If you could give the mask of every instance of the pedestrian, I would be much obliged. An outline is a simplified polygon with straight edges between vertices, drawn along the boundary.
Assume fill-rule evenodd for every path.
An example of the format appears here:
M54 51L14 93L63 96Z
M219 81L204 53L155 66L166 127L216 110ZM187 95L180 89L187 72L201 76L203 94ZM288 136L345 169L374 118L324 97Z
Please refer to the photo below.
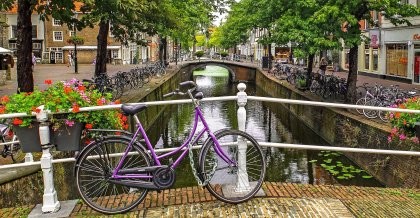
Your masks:
M68 56L68 63L67 67L72 66L73 66L73 60L74 56L73 58L73 52L71 51L69 51Z
M320 74L324 76L327 68L328 63L325 57L322 57L320 61L320 67L319 65Z
M254 59L254 54L252 54L250 55L251 63L253 63Z
M32 72L34 69L35 64L36 66L36 57L32 51Z

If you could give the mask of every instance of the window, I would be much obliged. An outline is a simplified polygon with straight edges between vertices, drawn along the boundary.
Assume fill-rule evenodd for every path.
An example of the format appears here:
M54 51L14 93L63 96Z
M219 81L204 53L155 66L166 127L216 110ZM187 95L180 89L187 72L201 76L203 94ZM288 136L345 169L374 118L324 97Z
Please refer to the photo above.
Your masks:
M63 54L64 53L59 52L55 53L56 57L55 56L56 60L63 60Z
M12 28L11 33L11 38L17 38L17 25L12 25L11 28Z
M53 26L61 26L62 25L61 20L58 20L53 18L52 23L53 21Z
M33 44L33 49L41 49L41 43L33 43L32 46Z
M37 38L37 25L32 25L32 38Z
M72 37L70 36L75 36L75 34L76 36L75 31L69 31L69 36Z
M406 43L404 44L390 44L386 46L387 51L386 52L386 73L389 75L394 75L398 76L407 77L407 68L408 54L407 45Z
M367 70L369 70L370 56L370 49L368 44L366 44L365 47L365 64L364 68Z
M377 71L378 69L378 53L379 55L378 49L373 49L372 52L373 59L372 68L373 71Z
M11 50L17 49L17 43L9 43L9 49L13 49Z
M63 41L63 32L61 31L53 31L53 41Z
M118 58L119 54L118 56L118 50L112 50L111 58L116 59L114 58Z

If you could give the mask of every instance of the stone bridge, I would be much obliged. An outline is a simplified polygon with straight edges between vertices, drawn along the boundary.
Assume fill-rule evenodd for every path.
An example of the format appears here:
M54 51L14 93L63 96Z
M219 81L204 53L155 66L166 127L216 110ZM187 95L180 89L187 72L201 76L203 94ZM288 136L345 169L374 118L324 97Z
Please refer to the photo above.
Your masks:
M204 60L200 60L192 61L184 63L182 68L184 72L188 72L192 77L192 72L197 69L205 67L209 65L223 67L229 71L229 77L231 82L255 82L256 76L256 72L257 70L255 66L247 63L227 61L217 60L212 60L206 59Z

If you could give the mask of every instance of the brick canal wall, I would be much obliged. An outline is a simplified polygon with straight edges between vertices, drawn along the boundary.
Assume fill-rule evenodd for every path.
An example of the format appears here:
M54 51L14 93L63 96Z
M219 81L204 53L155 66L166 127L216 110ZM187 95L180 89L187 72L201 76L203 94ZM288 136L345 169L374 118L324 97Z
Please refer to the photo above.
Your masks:
M386 141L390 131L390 127L382 123L380 124L342 109L306 106L302 105L284 105L303 122L315 132L333 146L350 147L356 147L376 149L380 149L411 150L410 145L401 145L397 146L391 145ZM420 167L419 162L420 158L411 156L384 155L353 153L345 153L351 159L388 187L397 187L420 188ZM299 100L320 100L311 94L300 91L291 86L285 80L281 81L269 76L262 72L258 71L256 77L256 84L270 95L274 97Z

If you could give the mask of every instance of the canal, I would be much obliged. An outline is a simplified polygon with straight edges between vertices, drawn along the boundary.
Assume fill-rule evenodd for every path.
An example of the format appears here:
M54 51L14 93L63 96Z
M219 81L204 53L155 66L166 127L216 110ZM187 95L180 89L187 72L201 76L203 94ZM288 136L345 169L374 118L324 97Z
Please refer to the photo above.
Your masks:
M381 184L340 153L323 151L317 152L294 149L264 148L264 152L267 162L267 171L265 180L275 182L288 182L302 184L320 184L343 185L372 186L382 186ZM302 144L329 145L327 143L290 113L287 108L280 104L268 103L253 101L248 101L246 108L247 114L246 131L255 137L258 141L279 142ZM148 128L147 133L156 148L166 148L179 146L188 135L193 123L193 104L168 105L155 123ZM20 179L12 186L7 184L0 190L2 197L0 201L0 207L8 207L16 205L42 203L42 171L30 176ZM237 91L236 85L229 82L228 70L215 66L208 66L205 70L194 72L194 79L198 86L198 90L203 92L205 97L227 96L236 95ZM201 104L203 113L211 129L215 131L221 128L237 128L237 108L236 101L228 101L224 102L205 102ZM54 181L59 200L78 199L73 170L74 163L54 164ZM188 157L176 168L176 180L175 187L195 186L197 183L192 175ZM269 96L262 87L258 87L248 82L246 91L248 95L263 96Z
M266 181L276 181L309 184L324 184L374 186L382 186L381 184L340 153L327 151L317 152L294 149L264 148L264 152L268 163L267 168ZM252 135L259 141L292 143L299 144L327 145L327 143L290 113L287 108L279 104L248 101L246 108L247 114L246 131ZM174 105L167 108L157 122L149 128L148 132L157 148L178 147L187 136L193 124L193 104L184 104L182 105ZM216 66L207 66L205 70L195 71L194 78L199 90L203 92L205 97L230 96L237 94L237 84L230 83L227 69ZM237 110L236 101L229 101L225 102L205 102L200 105L210 127L214 131L223 128L237 128ZM197 185L191 174L191 168L187 159L177 170L177 178L176 187ZM246 91L247 95L268 96L264 91L263 87L258 87L248 82Z

